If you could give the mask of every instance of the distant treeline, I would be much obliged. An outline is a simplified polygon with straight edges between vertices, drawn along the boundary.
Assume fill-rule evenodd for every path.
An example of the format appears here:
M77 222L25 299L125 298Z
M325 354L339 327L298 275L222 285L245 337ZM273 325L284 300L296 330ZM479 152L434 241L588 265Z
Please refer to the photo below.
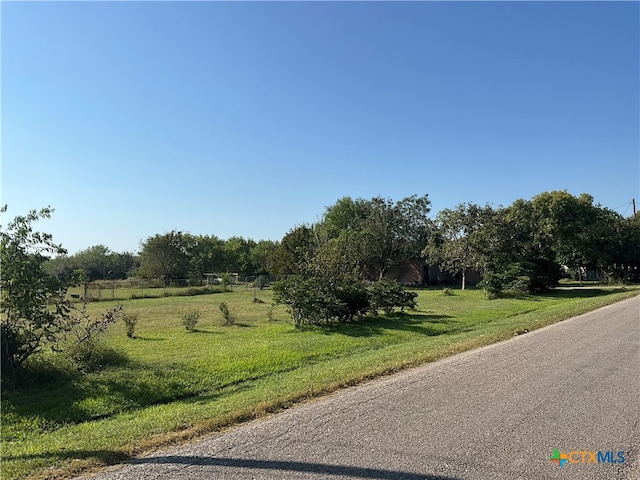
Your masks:
M590 195L573 196L565 191L543 192L530 200L519 199L507 207L481 206L471 203L443 210L431 220L429 196L411 196L396 202L380 197L369 199L342 198L326 209L319 223L295 226L279 241L245 239L236 236L225 240L212 235L194 235L176 230L146 238L138 254L113 252L103 245L94 246L70 256L57 257L49 262L48 270L62 279L80 271L87 280L138 278L188 278L198 280L206 273L234 272L243 275L298 275L302 277L338 278L346 274L373 280L382 278L408 260L420 259L445 271L464 277L464 272L471 269L483 274L485 288L498 290L510 288L538 291L554 286L563 272L578 278L587 271L599 271L602 277L625 281L637 281L640 264L640 214L629 219L595 203Z
M266 259L268 252L277 246L278 242L268 241L256 241L239 237L223 240L211 235L194 235L177 231L172 231L167 233L154 235L143 242L139 253L123 252L114 252L104 245L95 245L73 255L55 257L48 262L47 271L61 279L75 277L85 281L126 279L134 277L146 279L202 279L205 273L216 273L233 272L245 275L267 275Z

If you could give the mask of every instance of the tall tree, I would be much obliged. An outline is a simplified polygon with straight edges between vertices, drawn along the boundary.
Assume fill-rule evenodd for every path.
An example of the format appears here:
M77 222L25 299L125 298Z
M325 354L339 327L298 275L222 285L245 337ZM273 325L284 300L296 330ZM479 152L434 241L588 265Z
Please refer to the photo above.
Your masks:
M494 211L490 206L480 207L472 203L460 204L453 209L444 209L436 215L434 231L430 237L427 246L423 251L425 258L431 263L437 264L442 270L452 274L460 274L462 290L466 288L466 274L468 269L480 269L483 259L482 253L479 244L479 231L493 219Z
M201 235L195 237L192 245L188 253L190 268L189 266L190 278L199 280L202 279L205 273L221 273L225 271L225 262L224 241L213 235Z
M280 276L292 274L297 275L301 275L306 273L308 264L315 252L315 236L313 228L307 225L301 225L291 229L273 251L268 259L268 269L271 274Z
M640 281L640 211L632 217L620 219L618 227L619 227L618 243L613 262L612 267L619 278L636 282Z
M254 269L250 252L255 245L255 241L251 239L246 239L240 236L232 236L224 242L223 248L225 263L225 271L237 273L245 275L254 273Z
M138 265L137 257L133 254L129 252L116 253L110 250L105 245L95 245L70 256L66 255L59 255L49 260L44 267L48 273L55 275L62 280L69 278L71 273L79 269L84 272L84 277L89 280L110 279L124 279L131 275Z
M611 250L612 244L612 238L616 232L616 213L593 204L593 197L587 194L583 194L578 197L572 195L565 191L553 191L540 193L532 199L531 204L540 230L538 236L545 236L547 241L555 251L555 260L559 263L573 268L579 274L584 266L593 269L602 268L609 263L613 254Z
M341 238L342 243L349 246L351 258L357 257L356 265L361 266L380 280L391 269L399 266L410 259L419 257L426 244L432 223L428 217L430 202L427 195L420 197L413 195L397 202L378 196L368 200L359 199L353 200L349 197L341 198L335 205L328 207L319 226L327 231L329 238Z
M266 275L270 274L268 266L270 256L271 256L277 247L277 243L270 240L260 240L251 248L250 253L251 264L253 265L254 269L253 274L258 275Z
M180 231L173 231L163 234L157 234L152 237L147 238L141 245L139 275L145 278L162 278L167 279L186 278L188 274L190 265L190 253L193 242L193 237Z
M504 289L515 289L533 292L542 292L556 285L560 278L560 266L556 260L556 253L553 247L553 239L546 225L547 219L539 217L531 201L518 199L511 206L497 211L492 220L488 222L478 232L478 245L481 252L485 286L492 296Z

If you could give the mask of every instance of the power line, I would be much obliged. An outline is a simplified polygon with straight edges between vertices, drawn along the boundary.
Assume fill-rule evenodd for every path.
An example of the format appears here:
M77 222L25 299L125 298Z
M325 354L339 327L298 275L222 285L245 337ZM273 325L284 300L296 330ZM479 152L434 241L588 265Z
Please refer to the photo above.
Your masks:
M622 204L617 207L616 207L612 210L617 210L622 207L632 205L630 204L634 201L629 201L627 202L626 202Z
M633 209L633 216L637 215L636 214L636 204L635 199L633 199L628 202L626 202L613 209L613 210L617 211L621 208L626 206L625 210L622 214L622 216L625 216L629 210L629 209L632 205Z
M627 207L622 215L623 217L626 216L627 213L631 205L631 203L630 201L627 205Z

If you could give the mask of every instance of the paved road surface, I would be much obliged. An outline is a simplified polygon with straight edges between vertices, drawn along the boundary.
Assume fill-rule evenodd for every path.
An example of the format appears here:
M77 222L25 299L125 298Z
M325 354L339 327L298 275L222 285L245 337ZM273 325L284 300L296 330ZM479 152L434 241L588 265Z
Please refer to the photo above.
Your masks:
M328 396L263 420L255 421L190 445L161 452L100 474L99 480L142 479L402 479L425 480L489 479L639 479L640 409L640 296L489 347L466 353ZM581 451L624 452L625 463L568 463L560 467L549 460L555 448L562 453ZM581 453L570 458L581 462Z

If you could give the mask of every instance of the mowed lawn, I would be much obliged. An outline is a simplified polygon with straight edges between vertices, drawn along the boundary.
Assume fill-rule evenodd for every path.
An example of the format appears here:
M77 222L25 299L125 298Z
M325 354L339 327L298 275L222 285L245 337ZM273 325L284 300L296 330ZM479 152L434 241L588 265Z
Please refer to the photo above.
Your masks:
M118 354L112 356L115 364L101 371L75 376L55 370L55 366L42 367L20 391L2 390L2 478L64 478L156 448L191 438L286 407L293 403L361 381L517 335L640 293L638 289L585 289L559 290L545 295L488 301L480 290L452 291L453 295L444 295L441 290L419 290L418 310L389 316L370 317L352 324L295 329L283 306L271 307L271 291L264 290L254 293L263 303L255 303L253 291L241 289L234 292L187 297L124 300L125 311L139 316L135 340L126 337L123 323L112 325L102 340ZM193 308L202 312L196 332L186 332L180 317ZM225 326L218 304L225 301L236 318L234 326ZM115 302L90 303L89 310L97 315Z

